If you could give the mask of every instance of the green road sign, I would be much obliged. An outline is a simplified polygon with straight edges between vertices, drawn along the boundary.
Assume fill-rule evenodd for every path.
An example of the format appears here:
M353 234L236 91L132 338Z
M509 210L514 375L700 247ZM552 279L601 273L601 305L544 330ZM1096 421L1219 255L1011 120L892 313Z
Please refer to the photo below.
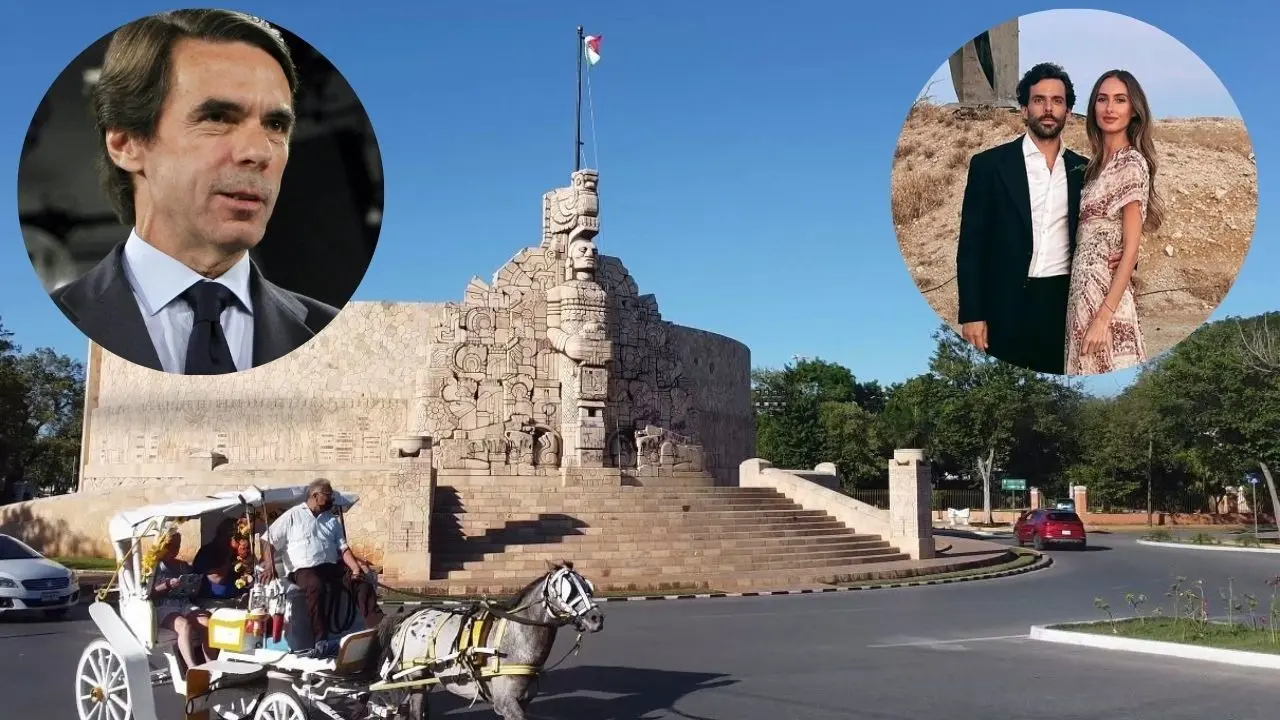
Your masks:
M1026 479L1018 479L1006 478L1002 480L1002 490L1008 491L1021 490L1026 490Z

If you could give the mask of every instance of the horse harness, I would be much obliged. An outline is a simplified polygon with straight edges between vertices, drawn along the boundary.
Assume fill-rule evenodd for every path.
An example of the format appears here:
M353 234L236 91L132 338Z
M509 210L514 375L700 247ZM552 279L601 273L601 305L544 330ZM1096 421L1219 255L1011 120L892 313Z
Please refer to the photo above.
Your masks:
M404 622L402 639L389 672L384 670L385 681L370 684L370 691L427 688L439 684L454 676L403 679L452 662L474 681L477 690L475 699L490 700L484 679L501 676L522 676L535 677L554 668L580 649L584 635L580 630L572 647L560 660L548 667L504 662L499 649L509 623L552 628L557 628L588 610L591 605L589 583L585 587L577 575L560 570L543 584L542 594L511 610L504 610L488 600L478 601L461 611L443 611L460 617L459 627L448 654L440 657L435 656L439 638L447 624L447 620L437 621L425 645L424 657L405 659L402 654L413 626L426 622L433 612L441 612L439 608L423 609ZM538 602L543 602L554 618L551 622L534 620L517 614ZM557 581L565 585L572 600L567 601L551 594L552 585Z

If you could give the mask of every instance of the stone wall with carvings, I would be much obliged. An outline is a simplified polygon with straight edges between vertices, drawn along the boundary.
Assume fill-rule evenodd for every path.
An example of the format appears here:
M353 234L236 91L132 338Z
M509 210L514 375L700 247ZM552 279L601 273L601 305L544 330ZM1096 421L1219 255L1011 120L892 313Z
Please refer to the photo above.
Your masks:
M94 477L101 469L129 465L183 462L191 453L216 451L233 464L294 467L319 463L379 463L387 456L387 439L404 428L416 371L427 364L431 349L424 331L445 310L441 304L362 302L351 304L313 341L299 351L267 365L234 375L185 377L144 369L103 351L91 355L90 396L86 410L84 489L95 488Z
M361 506L358 532L380 548L417 558L416 521L397 519L402 511L416 517L430 502L413 482L395 491L398 449L412 445L414 436L431 438L430 462L441 475L481 475L509 485L521 476L594 474L595 481L679 473L712 473L720 483L733 484L739 463L754 455L749 349L729 338L664 321L654 295L644 294L619 258L598 254L594 239L599 230L595 171L574 172L570 186L544 194L541 243L520 250L486 282L473 277L457 303L352 302L311 344L266 366L228 376L174 376L134 366L94 346L90 354L81 479L83 492L146 490L148 496L257 483L304 483L320 475L370 498Z

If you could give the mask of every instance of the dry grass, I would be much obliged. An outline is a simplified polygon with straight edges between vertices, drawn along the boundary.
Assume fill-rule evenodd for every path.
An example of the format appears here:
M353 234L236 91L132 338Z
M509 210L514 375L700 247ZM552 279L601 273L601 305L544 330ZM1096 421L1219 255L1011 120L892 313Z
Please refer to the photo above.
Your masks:
M1248 251L1257 215L1257 172L1247 131L1241 121L1228 118L1190 118L1158 121L1155 139L1160 160L1155 185L1165 204L1166 220L1159 232L1143 239L1135 282L1148 349L1154 357L1183 339L1210 316L1232 285ZM892 213L900 247L913 279L940 316L955 326L957 306L955 259L960 209L969 158L978 152L1009 141L1026 131L1018 112L1000 108L964 108L921 101L909 111L898 142L891 181ZM1086 156L1090 155L1081 117L1071 118L1063 138L1068 147Z

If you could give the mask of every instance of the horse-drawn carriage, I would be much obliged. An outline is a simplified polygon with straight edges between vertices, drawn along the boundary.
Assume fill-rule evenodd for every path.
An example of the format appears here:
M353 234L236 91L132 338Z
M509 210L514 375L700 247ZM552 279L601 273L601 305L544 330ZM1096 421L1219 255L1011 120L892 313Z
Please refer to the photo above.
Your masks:
M117 606L106 601L109 584L89 607L89 614L101 634L84 649L77 668L76 701L79 720L158 720L155 688L169 688L184 702L187 720L305 720L322 717L355 720L378 718L426 718L426 694L436 685L465 698L490 702L505 719L519 720L531 696L530 685L545 665L557 628L571 624L581 633L601 630L603 620L590 583L568 564L555 565L507 603L479 602L452 608L428 607L387 617L379 627L365 628L350 594L331 593L328 611L336 652L318 652L301 588L289 582L278 552L276 579L262 584L257 545L269 521L278 513L305 500L305 487L281 487L231 492L123 511L110 520L109 530L118 563L114 579ZM179 526L196 520L206 540L227 517L237 522L237 583L245 592L230 600L209 600L193 592L200 583L186 581L189 602L207 624L205 643L217 656L188 668L178 654L176 633L162 627L152 582L158 551ZM334 512L340 516L359 499L352 494L334 493Z

